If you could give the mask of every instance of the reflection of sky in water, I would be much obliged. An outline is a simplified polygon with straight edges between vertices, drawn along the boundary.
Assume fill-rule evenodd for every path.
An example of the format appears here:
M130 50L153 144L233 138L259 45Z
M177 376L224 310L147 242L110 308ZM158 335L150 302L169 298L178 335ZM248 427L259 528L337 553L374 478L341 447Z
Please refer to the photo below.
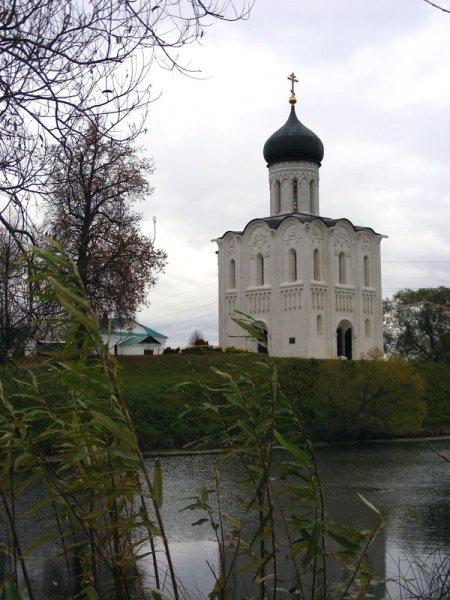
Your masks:
M434 454L425 443L383 444L368 444L317 448L317 456L326 499L326 510L330 517L363 529L373 522L371 511L356 497L358 491L382 512L387 524L373 545L371 552L371 563L377 575L383 578L398 575L399 563L403 570L409 569L405 554L428 557L435 549L450 555L450 465ZM181 511L190 503L190 499L200 487L211 484L211 475L215 462L221 457L208 455L162 457L164 491L163 514L178 575L191 598L205 597L212 590L214 579L208 564L217 570L218 552L214 539L214 533L208 524L192 528L192 523L204 515L191 511ZM58 562L50 558L50 547L38 549L30 564L31 575L39 597L49 599L61 594L64 584L64 578ZM224 512L234 515L239 512L235 498L240 472L239 463L233 463L223 474L221 484L221 498ZM46 515L42 512L32 517L25 515L21 538L24 547L45 531ZM26 513L40 495L37 488L35 496L24 498L17 509ZM433 442L433 448L450 457L450 441ZM147 573L146 582L150 583L150 565L145 566L146 558L143 562L143 569ZM388 588L393 599L399 597L392 583ZM0 574L7 568L5 560L0 558ZM5 537L0 513L0 542ZM381 599L385 593L381 590L376 592L375 598Z
M170 542L170 548L171 554L176 570L177 577L181 590L182 596L191 600L206 598L213 588L215 580L213 571L218 575L217 571L218 559L218 550L215 542L206 540L196 541L186 541ZM153 585L153 571L150 563L151 557L140 562L140 564L144 577L145 584L149 585ZM170 588L166 590L170 592Z
M164 498L162 511L168 534L169 539L177 542L192 540L214 540L214 534L209 524L193 527L192 523L206 515L198 511L182 510L192 502L192 497L203 487L211 487L214 466L221 457L217 455L193 455L189 456L171 456L162 458ZM228 467L220 483L220 492L223 512L235 515L238 509L234 496L237 491L236 482L238 475L237 465ZM148 463L151 470L151 458ZM213 501L213 494L210 500Z
M333 518L360 528L370 527L373 522L371 511L358 499L358 491L382 512L386 525L373 545L371 552L371 562L376 575L382 578L398 575L399 564L405 567L404 556L409 553L427 557L432 550L441 549L450 553L450 466L432 452L426 443L372 444L317 448L317 456L325 493L327 514ZM169 537L175 550L177 570L189 576L190 570L201 591L206 594L211 590L210 572L205 563L205 553L217 559L217 550L214 554L213 531L206 525L193 528L190 524L202 515L190 512L178 512L187 505L192 491L208 482L212 467L217 457L203 456L163 458L165 497L164 513L167 518ZM226 511L232 512L237 509L232 497L236 491L239 469L236 463L223 476L222 497ZM445 454L450 455L450 441L435 441L432 446ZM391 596L395 598L395 586L389 585ZM382 599L384 592L379 590L374 597Z

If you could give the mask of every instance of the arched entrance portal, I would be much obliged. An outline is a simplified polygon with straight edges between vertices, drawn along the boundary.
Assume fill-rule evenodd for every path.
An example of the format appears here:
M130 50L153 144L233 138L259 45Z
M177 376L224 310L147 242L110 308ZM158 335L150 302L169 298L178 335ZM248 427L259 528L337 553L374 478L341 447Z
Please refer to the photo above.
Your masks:
M268 354L268 330L267 325L263 322L259 321L257 324L258 329L260 330L261 335L262 339L263 337L264 343L262 343L258 341L257 348L258 353L267 354Z
M337 357L344 357L351 361L353 355L353 331L351 323L345 320L340 322L336 331Z

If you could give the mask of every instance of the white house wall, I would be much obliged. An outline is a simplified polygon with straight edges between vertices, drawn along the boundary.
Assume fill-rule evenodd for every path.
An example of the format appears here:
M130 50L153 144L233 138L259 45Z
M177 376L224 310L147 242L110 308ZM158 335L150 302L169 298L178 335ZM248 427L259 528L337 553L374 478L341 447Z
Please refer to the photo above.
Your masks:
M152 344L137 344L133 345L119 345L117 349L117 356L143 356L145 353L145 351L153 351L154 355L162 354L162 349L160 345Z

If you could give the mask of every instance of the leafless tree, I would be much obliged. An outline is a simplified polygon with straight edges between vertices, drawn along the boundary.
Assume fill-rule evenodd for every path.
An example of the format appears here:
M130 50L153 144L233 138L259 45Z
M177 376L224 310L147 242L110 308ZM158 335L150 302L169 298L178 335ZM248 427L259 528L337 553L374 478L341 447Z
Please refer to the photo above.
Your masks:
M0 222L18 237L25 235L32 237L31 231L15 232L7 217L10 203L25 212L29 199L38 197L45 188L46 181L42 169L49 144L63 143L76 128L81 118L95 120L99 114L103 115L103 136L131 138L140 130L151 97L150 68L155 63L160 67L190 72L179 56L180 49L202 37L206 29L216 20L235 20L247 17L250 0L163 0L156 3L149 0L0 0Z

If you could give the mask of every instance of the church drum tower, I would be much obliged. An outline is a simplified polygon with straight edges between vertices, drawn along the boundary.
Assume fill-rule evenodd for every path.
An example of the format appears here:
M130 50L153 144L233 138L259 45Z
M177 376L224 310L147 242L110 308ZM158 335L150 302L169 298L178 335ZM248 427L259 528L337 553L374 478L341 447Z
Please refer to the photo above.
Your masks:
M224 349L231 346L252 351L262 350L232 319L236 311L243 312L258 321L266 333L269 353L274 356L330 358L345 357L349 359L361 357L373 349L382 350L382 310L380 244L383 236L366 227L355 226L347 218L333 219L320 216L319 195L319 169L325 152L320 138L300 122L296 116L294 85L297 81L293 73L287 78L291 81L290 114L285 124L266 140L263 152L269 172L270 202L270 216L251 220L242 231L229 231L216 240L218 247L219 297L219 343Z

